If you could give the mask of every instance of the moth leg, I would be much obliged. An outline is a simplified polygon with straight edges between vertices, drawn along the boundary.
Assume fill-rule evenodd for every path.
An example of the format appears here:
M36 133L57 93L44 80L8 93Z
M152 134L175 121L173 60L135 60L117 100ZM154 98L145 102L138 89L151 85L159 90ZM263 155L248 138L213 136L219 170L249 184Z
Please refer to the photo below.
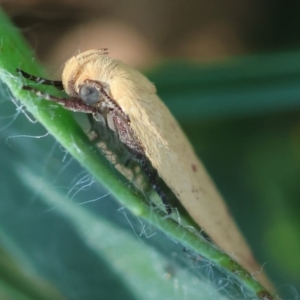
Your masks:
M105 118L99 113L94 113L96 114L90 114L88 115L88 119L91 125L90 132L95 131L93 132L97 132L95 141L98 142L103 141L107 142L111 137L110 138L110 133L108 128L106 122ZM99 131L99 127L101 128ZM97 129L98 127L98 131Z
M130 156L125 162L124 166L127 167L129 166L127 165L129 165L131 161Z
M45 93L42 92L38 90L28 86L23 86L22 89L27 90L34 93L38 96L46 100L50 101L55 102L63 106L65 109L77 112L91 113L92 114L96 112L96 108L84 103L78 98L61 98Z
M64 88L62 82L63 81L56 81L50 80L43 78L32 75L18 68L17 67L17 72L23 76L21 77L23 77L29 80L39 83L47 85L49 85L53 86L62 91L64 90Z
M172 211L171 207L169 203L166 195L157 183L156 178L157 172L155 169L154 172L149 168L147 161L144 156L139 159L139 162L146 175L152 186L152 187L157 193L161 199L164 205L168 215L172 213Z

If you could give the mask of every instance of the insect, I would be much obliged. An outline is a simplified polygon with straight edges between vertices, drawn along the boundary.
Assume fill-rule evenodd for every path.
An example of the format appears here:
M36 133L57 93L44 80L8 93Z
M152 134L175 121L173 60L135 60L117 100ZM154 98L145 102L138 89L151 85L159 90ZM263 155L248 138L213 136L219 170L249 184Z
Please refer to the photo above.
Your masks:
M85 78L83 82L78 85L78 92L74 89L73 82L78 74L63 72L63 78L69 78L65 81L69 84L64 86L64 81L54 81L36 77L19 69L17 70L23 77L48 85L52 85L61 90L65 89L72 98L60 98L45 94L28 86L23 86L23 89L33 91L48 100L56 102L62 105L67 109L77 112L83 112L87 113L92 127L90 131L94 133L93 141L103 142L101 148L105 147L107 149L102 149L108 157L110 161L118 160L122 164L127 166L131 158L139 164L149 181L152 187L160 197L169 215L172 211L167 199L167 197L156 181L157 171L153 168L146 155L143 146L135 134L130 125L130 119L122 110L118 103L109 95L105 87L108 85L93 79L89 79L94 77ZM101 55L106 54L106 49L101 49ZM118 154L112 159L112 153ZM69 64L74 64L70 60ZM70 70L65 67L65 71Z
M68 97L60 98L46 94L27 86L22 87L33 92L47 100L56 102L69 110L88 114L92 127L98 126L97 134L99 139L106 142L108 149L111 144L115 144L122 154L125 150L124 162L131 156L141 167L144 171L153 188L160 197L166 208L167 213L171 213L171 208L164 193L156 181L156 175L160 176L176 196L194 220L213 240L221 249L230 254L234 253L234 258L238 261L247 269L252 272L256 271L260 268L255 261L247 244L243 238L230 215L224 202L176 120L157 95L155 86L142 74L123 63L108 56L107 49L85 51L75 56L66 62L62 75L62 81L54 81L32 76L23 71L18 71L27 79L54 86L65 91Z

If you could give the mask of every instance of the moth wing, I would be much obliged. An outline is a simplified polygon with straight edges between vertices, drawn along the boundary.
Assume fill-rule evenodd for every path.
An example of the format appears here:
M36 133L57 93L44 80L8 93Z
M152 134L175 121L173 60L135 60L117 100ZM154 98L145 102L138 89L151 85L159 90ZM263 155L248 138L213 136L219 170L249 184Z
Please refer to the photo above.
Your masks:
M164 181L176 195L191 216L206 232L220 248L233 257L250 272L256 272L261 269L255 260L249 247L240 232L230 214L226 205L206 171L204 167L195 154L193 149L177 122L170 112L157 95L155 87L144 75L121 62L113 60L101 74L103 81L109 84L112 96L130 119L130 125L138 139L143 146L145 154ZM257 277L266 284L270 286L266 277L261 271Z
M131 126L144 147L146 155L149 159L158 173L178 198L194 220L213 240L217 245L227 253L231 255L243 266L250 272L256 272L261 269L255 260L247 243L241 234L229 212L225 203L208 174L203 165L199 160L182 130L168 109L155 93L139 94L139 99L133 103L131 99L126 99L126 103L131 103L128 108L127 112L131 120ZM266 283L269 282L262 273L257 276Z

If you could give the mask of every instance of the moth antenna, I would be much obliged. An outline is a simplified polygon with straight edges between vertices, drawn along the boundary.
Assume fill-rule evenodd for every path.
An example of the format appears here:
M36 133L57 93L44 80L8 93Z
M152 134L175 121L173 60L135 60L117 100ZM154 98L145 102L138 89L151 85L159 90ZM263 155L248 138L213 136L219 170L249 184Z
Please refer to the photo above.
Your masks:
M103 53L100 54L107 55L109 54L108 49L109 48L100 48L99 50L103 52Z
M18 68L15 70L23 77L31 81L32 81L43 84L48 85L54 86L60 90L64 90L64 88L62 82L63 81L58 81L50 80L43 78L32 75Z
M90 57L91 57L95 56L95 52L91 51L88 51L81 54L81 61L82 59L84 64L84 61L88 59ZM106 48L101 48L96 50L98 56L99 55L108 55L108 49Z
M60 97L53 96L47 93L42 92L34 88L25 85L21 89L26 90L34 93L38 96L46 100L54 102L59 104L63 106L65 109L70 110L76 112L92 113L92 114L97 112L97 109L87 104L82 102L79 98L58 98Z

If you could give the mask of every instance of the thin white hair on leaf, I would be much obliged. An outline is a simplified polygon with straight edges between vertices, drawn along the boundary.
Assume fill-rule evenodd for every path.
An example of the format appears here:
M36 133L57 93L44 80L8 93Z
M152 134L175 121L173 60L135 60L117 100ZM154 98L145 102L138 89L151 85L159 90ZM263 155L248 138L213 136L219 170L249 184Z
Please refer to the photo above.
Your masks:
M89 173L78 180L68 192L68 196L71 202L72 202L76 195L83 191L85 191L91 188L92 185L96 182L95 178L90 175Z
M47 137L49 134L49 132L44 133L46 134L33 136L32 135L28 135L22 134L24 135L18 135L10 136L6 138L6 143L9 145L8 141L11 139L20 138L26 138L39 139Z
M107 197L112 193L108 192L107 193L94 199L86 200L87 201L77 203L77 205L83 205L88 204L94 202L96 202Z
M145 236L147 240L148 239L152 237L157 234L156 230L149 235L148 236L147 231L153 230L154 229L153 226L152 226L148 223L144 221L144 223L139 217L137 218L142 227L141 229L140 236Z
M144 242L141 238L140 236L135 229L134 225L133 224L130 220L126 212L124 211L122 211L122 213L127 221L130 227L137 238L144 244Z

